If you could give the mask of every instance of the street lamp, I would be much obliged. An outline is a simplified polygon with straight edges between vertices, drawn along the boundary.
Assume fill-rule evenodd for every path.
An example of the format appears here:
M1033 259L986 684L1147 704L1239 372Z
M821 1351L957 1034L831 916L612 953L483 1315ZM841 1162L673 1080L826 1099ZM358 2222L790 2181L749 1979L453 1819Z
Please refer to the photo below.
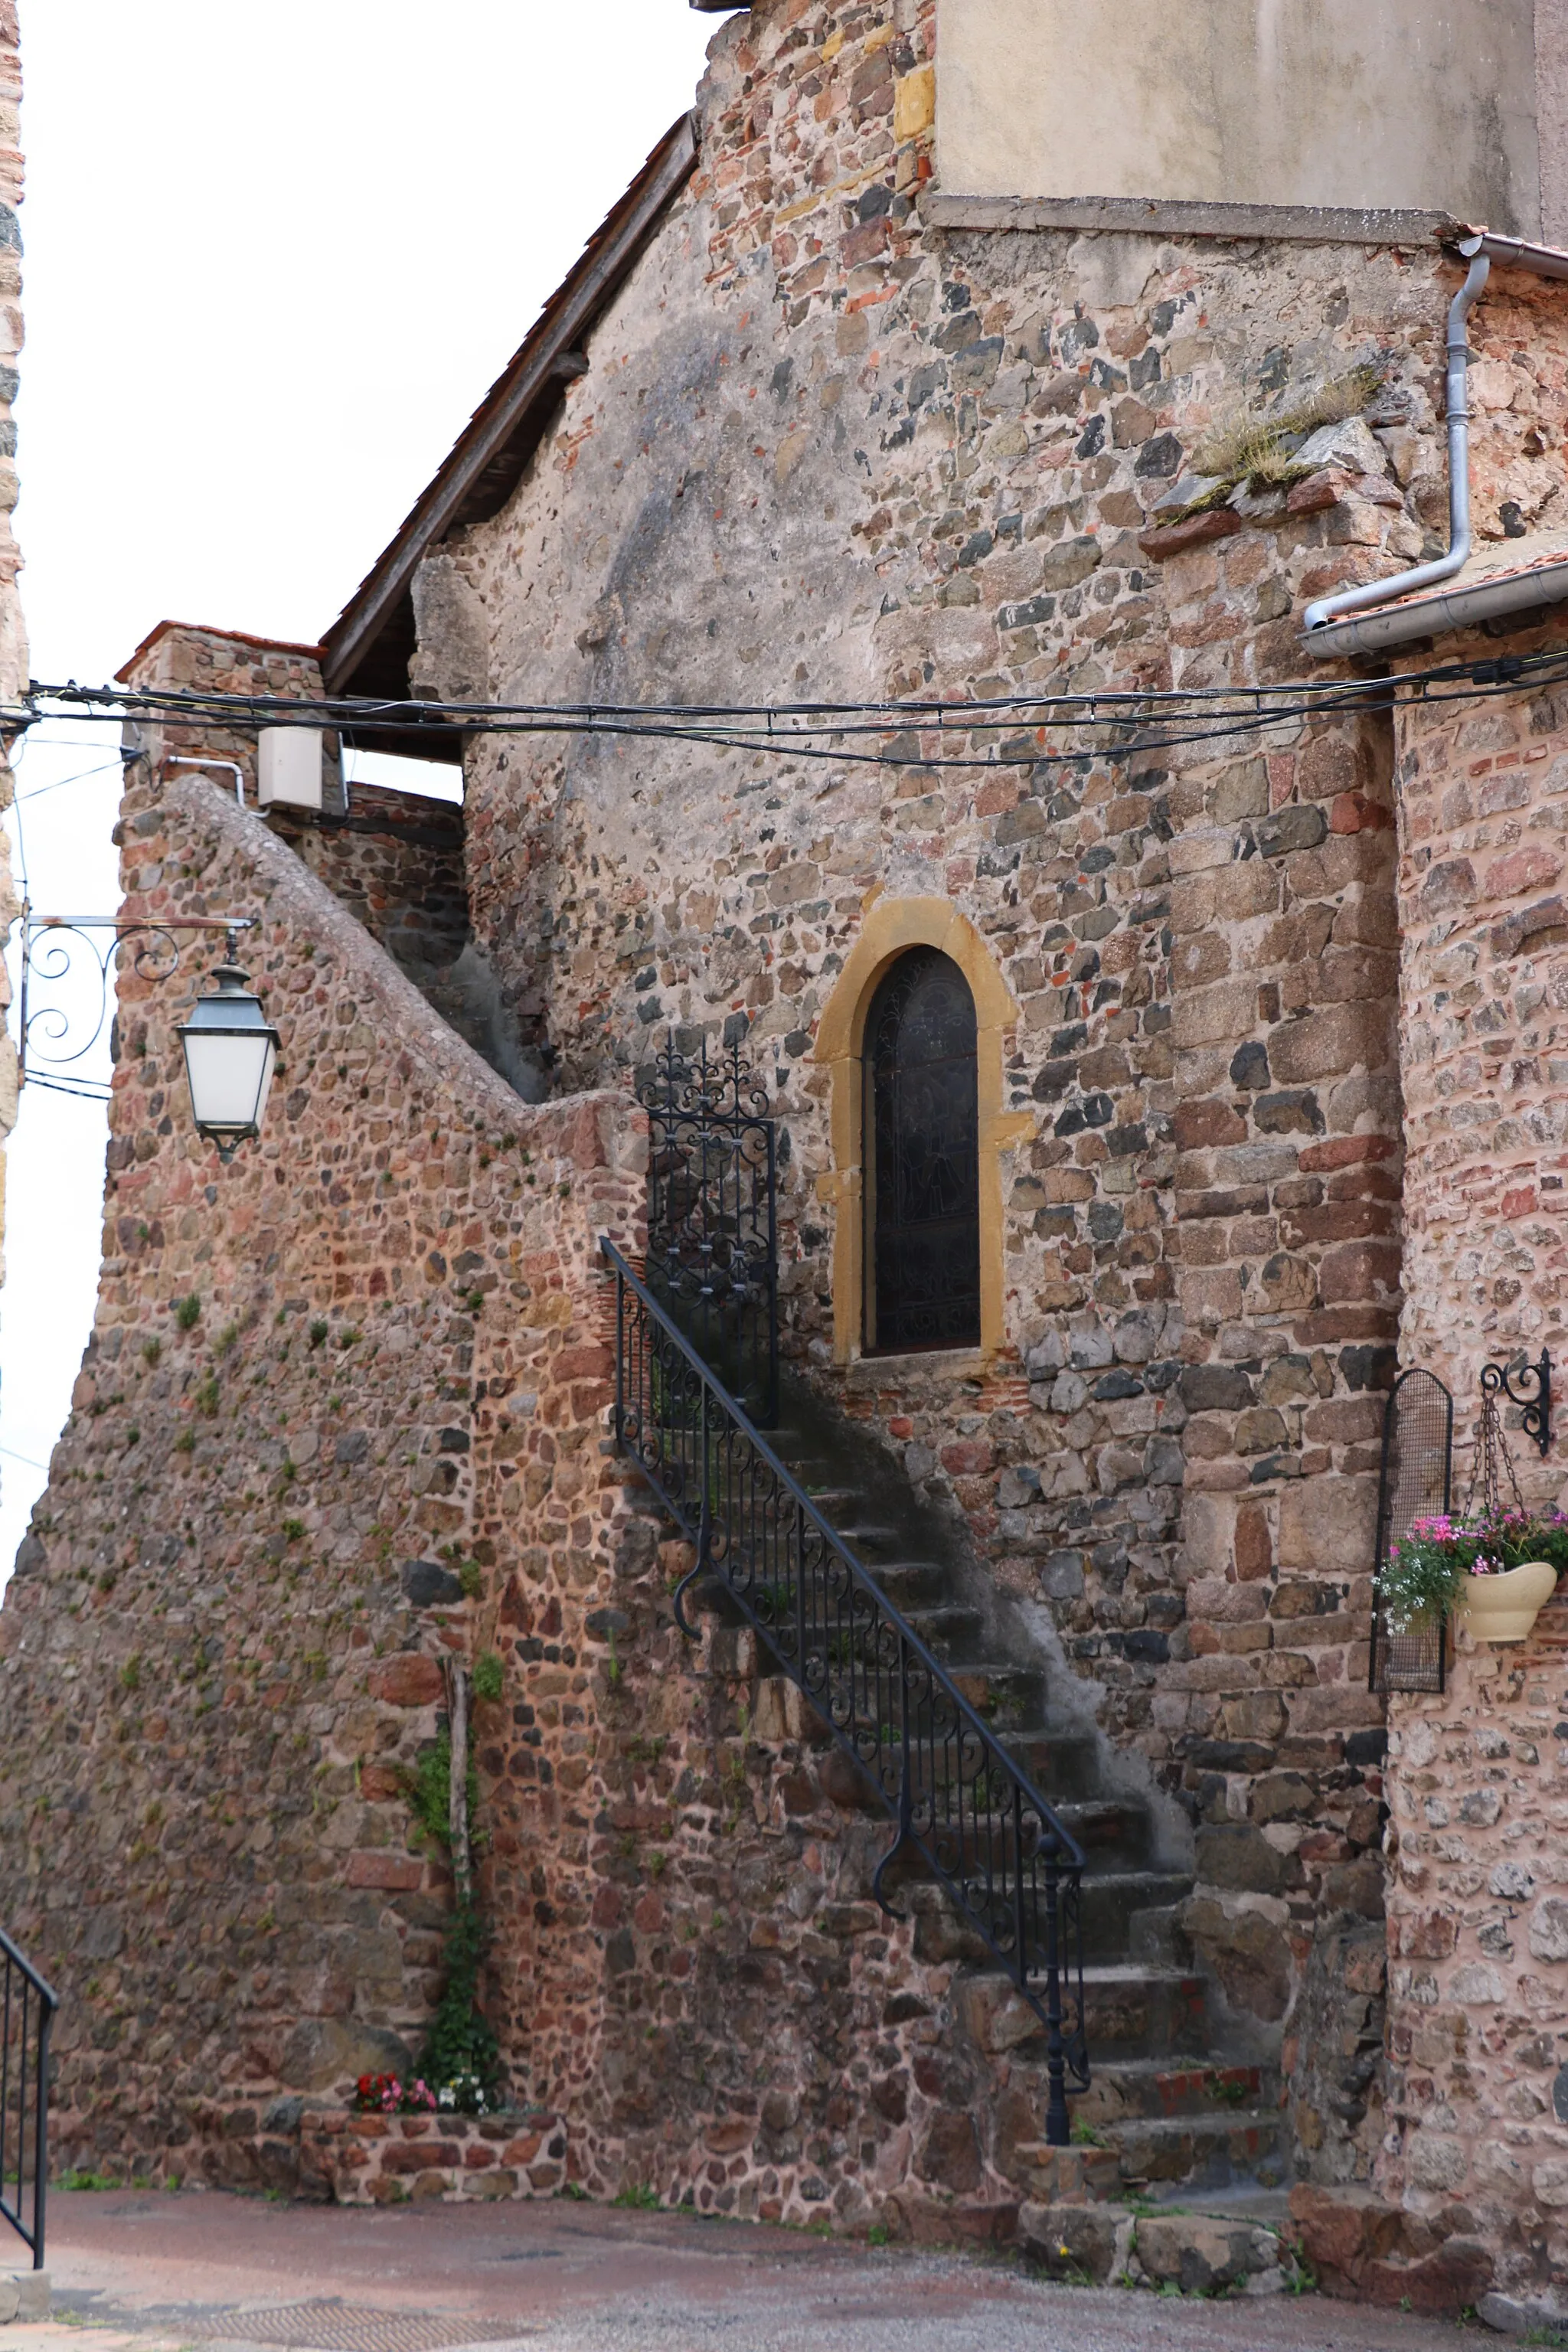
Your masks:
M133 921L112 918L72 917L38 918L23 906L19 1055L21 1082L106 1101L112 1089L102 1080L87 1075L80 1066L101 1038L109 1014L110 969L125 955L143 982L165 984L183 966L179 934L222 931L226 939L226 959L214 969L215 991L198 999L187 1022L178 1025L195 1123L227 1165L243 1139L258 1135L281 1041L237 961L238 935L257 919L249 917L182 918ZM97 1018L58 1002L37 1003L39 982L66 985L74 979L73 949L85 947L99 981Z
M267 1022L262 1003L247 988L247 973L238 965L237 934L229 930L226 961L215 968L216 991L196 1003L188 1022L179 1026L195 1122L199 1132L216 1145L221 1161L227 1165L242 1139L257 1136L273 1076L280 1041L278 1031Z

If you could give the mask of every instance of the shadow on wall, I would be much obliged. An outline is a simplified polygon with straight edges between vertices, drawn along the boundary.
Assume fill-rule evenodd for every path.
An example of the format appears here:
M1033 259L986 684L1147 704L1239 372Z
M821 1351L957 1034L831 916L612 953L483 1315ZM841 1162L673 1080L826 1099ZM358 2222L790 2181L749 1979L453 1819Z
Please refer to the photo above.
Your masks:
M526 1103L538 1104L548 1098L551 1089L545 1058L539 1049L524 1043L500 982L482 947L470 938L453 963L438 967L405 955L398 958L401 967L427 1001Z

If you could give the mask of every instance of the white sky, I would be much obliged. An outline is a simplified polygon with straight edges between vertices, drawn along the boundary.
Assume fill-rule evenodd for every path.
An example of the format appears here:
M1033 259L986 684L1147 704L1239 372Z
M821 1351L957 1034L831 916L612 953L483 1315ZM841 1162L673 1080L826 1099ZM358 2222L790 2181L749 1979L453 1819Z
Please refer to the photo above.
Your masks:
M276 0L248 10L182 0L23 0L26 347L19 403L23 591L36 678L106 680L161 617L202 621L309 643L317 639L386 541L595 226L692 94L716 21L672 0ZM0 1296L0 1583L7 1573L66 1412L95 1299L105 1126L97 1106L31 1088L7 1150L6 1285ZM27 742L8 829L38 912L114 913L115 730L47 723Z

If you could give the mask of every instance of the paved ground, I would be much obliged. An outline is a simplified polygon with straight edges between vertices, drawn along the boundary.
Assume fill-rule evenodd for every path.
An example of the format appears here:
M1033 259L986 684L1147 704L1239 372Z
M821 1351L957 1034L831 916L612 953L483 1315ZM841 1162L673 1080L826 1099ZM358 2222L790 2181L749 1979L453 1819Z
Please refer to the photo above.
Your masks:
M529 2352L1456 2352L1500 2338L1474 2330L1303 2296L1215 2304L1051 2286L1025 2278L1009 2263L846 2246L784 2231L569 2202L373 2211L278 2205L215 2193L54 2193L49 2205L49 2263L60 2320L0 2328L0 2352L130 2352L216 2343L226 2349L282 2344L325 2352L442 2352L456 2345L526 2346Z

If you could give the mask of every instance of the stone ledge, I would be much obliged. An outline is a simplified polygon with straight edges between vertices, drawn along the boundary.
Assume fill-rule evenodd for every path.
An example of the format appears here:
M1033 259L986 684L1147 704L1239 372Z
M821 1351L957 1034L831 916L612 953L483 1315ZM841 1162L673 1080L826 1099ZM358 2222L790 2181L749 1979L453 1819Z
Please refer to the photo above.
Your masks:
M1418 209L1358 208L1125 197L1026 197L932 193L921 198L921 217L933 229L990 231L1058 229L1142 233L1155 236L1354 243L1361 245L1430 246L1455 233L1460 226L1447 212Z
M437 2114L382 2115L306 2108L299 2122L300 2183L302 2193L323 2195L338 2204L374 2205L416 2201L504 2201L552 2196L566 2183L566 2127L553 2112L529 2110L479 2116Z

